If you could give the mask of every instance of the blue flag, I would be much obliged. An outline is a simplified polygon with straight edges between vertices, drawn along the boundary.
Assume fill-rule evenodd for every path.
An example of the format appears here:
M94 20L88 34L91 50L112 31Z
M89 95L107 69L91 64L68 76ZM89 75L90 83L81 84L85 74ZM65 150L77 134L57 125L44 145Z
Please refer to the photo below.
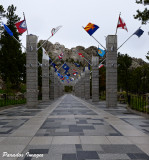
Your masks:
M76 63L75 64L74 62L75 66L80 67L80 64Z
M66 70L65 73L67 76L70 76L70 72L69 74L68 70Z
M67 75L63 76L67 78L65 79L69 79L69 77Z
M88 62L88 68L90 71L90 64Z
M3 23L4 28L10 36L13 36L13 32L4 24Z
M99 48L98 49L97 54L98 52L99 56L103 57L105 55L105 51Z
M60 78L61 74L57 72L57 74Z
M65 63L63 66L64 71L65 70L69 70L69 66Z
M54 63L52 63L52 65L55 69L56 64Z
M136 34L139 38L144 32L143 30L139 28L134 34L135 36Z

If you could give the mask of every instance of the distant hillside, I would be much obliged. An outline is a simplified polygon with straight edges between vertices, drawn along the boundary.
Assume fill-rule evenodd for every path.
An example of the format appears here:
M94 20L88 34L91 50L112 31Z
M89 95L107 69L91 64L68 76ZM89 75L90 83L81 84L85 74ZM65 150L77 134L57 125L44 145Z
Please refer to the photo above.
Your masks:
M86 48L82 46L78 46L74 48L69 49L57 42L54 44L53 44L50 42L46 42L44 46L45 50L49 53L49 56L53 59L54 59L62 52L64 53L63 60L70 64L71 66L72 62L78 62L82 64L83 66L87 65L87 62L81 57L76 53L76 49L79 53L80 52L84 55L86 59L91 61L91 59L92 55L97 56L98 56L97 53L97 47L93 46L92 46L88 48ZM134 58L133 56L132 61L131 69L132 68L136 68L145 64L147 63L140 58ZM40 40L39 43L43 43L43 40ZM79 69L81 70L84 68L82 67ZM59 62L60 65L61 63L60 61L56 61Z

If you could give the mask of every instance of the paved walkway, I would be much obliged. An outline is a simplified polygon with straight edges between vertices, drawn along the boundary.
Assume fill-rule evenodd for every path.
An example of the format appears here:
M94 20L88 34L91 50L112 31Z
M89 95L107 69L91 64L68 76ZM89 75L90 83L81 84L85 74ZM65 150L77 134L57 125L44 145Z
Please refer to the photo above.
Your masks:
M72 95L66 95L54 102L45 103L38 105L37 109L28 109L24 106L17 107L6 110L0 112L0 160L50 160L122 160L149 160L149 120L137 115L129 113L124 107L120 107L117 109L107 109L105 106L105 102L99 102L98 104L94 104L90 101L86 102Z

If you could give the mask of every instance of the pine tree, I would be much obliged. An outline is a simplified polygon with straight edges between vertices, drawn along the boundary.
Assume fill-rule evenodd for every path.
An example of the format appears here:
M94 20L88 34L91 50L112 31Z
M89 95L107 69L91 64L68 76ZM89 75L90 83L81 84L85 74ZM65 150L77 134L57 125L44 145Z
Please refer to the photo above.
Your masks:
M0 67L2 79L5 81L8 80L13 84L13 86L15 89L19 87L19 83L23 80L24 72L25 56L22 52L20 43L19 43L16 41L4 30L0 42L2 44L2 48L0 54ZM6 24L13 33L14 37L19 41L19 36L20 36L15 26L15 23L19 21L21 19L15 14L16 8L14 5L10 5L12 6L8 6L6 14L7 22L7 24Z
M137 10L137 14L135 15L134 16L135 19L139 19L142 23L143 24L147 24L147 23L149 20L149 11L146 7L144 10L144 11ZM144 4L146 5L149 5L149 0L144 0ZM142 4L143 0L138 0L140 1L137 0L136 3L138 4Z

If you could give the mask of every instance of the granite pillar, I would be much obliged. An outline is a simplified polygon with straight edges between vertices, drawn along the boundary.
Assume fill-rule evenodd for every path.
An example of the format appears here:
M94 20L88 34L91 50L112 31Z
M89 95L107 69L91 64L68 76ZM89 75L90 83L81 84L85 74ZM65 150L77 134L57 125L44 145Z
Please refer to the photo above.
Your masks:
M106 42L107 51L106 58L106 107L117 107L117 36L113 35L109 35L108 37L107 35Z
M26 49L27 47L26 54L26 80L27 96L27 106L30 107L36 107L38 103L38 64L37 47L37 36L35 35L27 35L26 40L27 38Z
M90 71L87 66L86 68L85 66L85 99L88 100L90 99Z
M99 67L98 69L99 61L99 57L97 56L92 56L92 102L99 102Z
M48 101L49 99L49 61L44 59L42 59L42 101Z

